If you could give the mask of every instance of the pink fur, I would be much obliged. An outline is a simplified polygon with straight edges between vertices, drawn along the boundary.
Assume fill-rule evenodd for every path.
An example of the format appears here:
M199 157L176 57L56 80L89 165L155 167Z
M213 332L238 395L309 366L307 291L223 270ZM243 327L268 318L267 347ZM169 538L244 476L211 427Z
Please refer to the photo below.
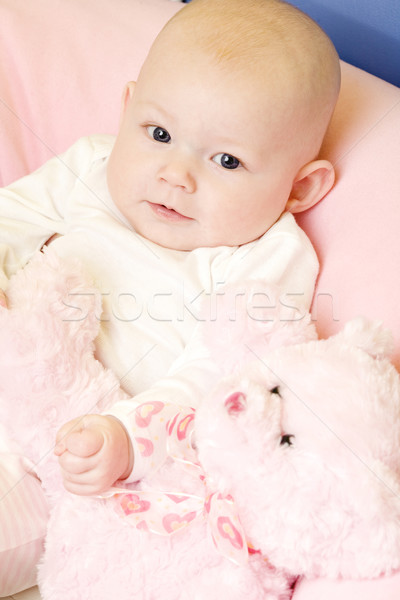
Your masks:
M244 364L276 348L318 338L316 328L312 322L310 313L300 304L297 295L293 298L288 294L282 294L277 286L257 280L250 280L241 284L223 287L203 304L203 316L204 320L203 337L210 348L215 360L220 366L224 374L230 375Z
M35 463L37 472L49 498L63 490L57 462L53 454L56 432L61 425L71 419L88 412L100 412L118 400L127 397L119 386L119 382L112 372L104 369L94 357L94 341L99 329L99 317L101 313L101 296L89 282L78 262L61 263L50 249L45 256L40 253L21 271L11 280L7 293L9 310L0 310L0 421L11 440L18 443L21 451Z
M36 464L52 506L44 556L39 569L40 589L44 600L132 600L221 600L284 600L291 597L290 583L298 576L321 577L371 578L400 569L400 376L383 354L388 350L387 334L376 325L360 321L348 324L341 333L327 340L316 341L308 318L281 321L278 308L273 326L246 318L205 331L218 360L226 342L230 350L221 357L221 369L233 369L205 399L195 416L194 440L211 491L233 496L247 540L256 551L243 566L224 557L215 547L203 517L168 537L136 529L115 511L112 502L103 499L78 497L62 492L52 452L55 430L65 421L87 411L101 411L124 395L112 373L102 368L93 355L93 341L98 329L99 297L77 265L60 264L53 254L39 255L10 285L11 311L0 311L2 361L0 368L0 414L11 436ZM205 493L203 484L170 458L156 474L129 488ZM235 295L233 290L223 300L223 304ZM254 359L240 367L243 357ZM290 330L296 343L290 344Z

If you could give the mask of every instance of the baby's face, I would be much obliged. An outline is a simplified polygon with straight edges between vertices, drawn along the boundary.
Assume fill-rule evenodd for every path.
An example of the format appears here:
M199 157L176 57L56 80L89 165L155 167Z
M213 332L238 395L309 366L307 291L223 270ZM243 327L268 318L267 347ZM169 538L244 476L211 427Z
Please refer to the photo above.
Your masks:
M286 124L282 108L272 94L262 96L245 84L242 78L233 76L214 65L207 58L197 59L192 57L177 61L150 62L142 72L137 83L127 87L120 129L109 163L108 180L110 192L117 207L140 235L162 246L179 250L190 250L201 247L242 245L258 238L270 228L284 211L298 167L286 145L281 143L282 129Z

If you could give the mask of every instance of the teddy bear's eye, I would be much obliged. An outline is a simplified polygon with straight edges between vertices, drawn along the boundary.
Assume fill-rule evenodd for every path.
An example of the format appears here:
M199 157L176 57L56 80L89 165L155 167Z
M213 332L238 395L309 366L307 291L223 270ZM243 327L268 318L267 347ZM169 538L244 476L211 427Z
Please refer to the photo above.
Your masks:
M280 390L279 386L276 386L270 390L271 395L272 394L276 394L280 396Z
M290 435L286 434L281 437L280 445L284 445L286 444L290 446L293 445L292 439L296 436L292 435Z

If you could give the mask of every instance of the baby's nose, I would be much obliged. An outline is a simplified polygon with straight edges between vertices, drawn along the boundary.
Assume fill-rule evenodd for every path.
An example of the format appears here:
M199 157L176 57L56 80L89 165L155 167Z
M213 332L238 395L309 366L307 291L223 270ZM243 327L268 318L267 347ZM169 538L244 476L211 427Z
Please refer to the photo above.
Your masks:
M162 166L159 171L159 180L165 182L171 186L181 188L189 193L193 193L196 189L196 181L190 161L180 159L177 157Z

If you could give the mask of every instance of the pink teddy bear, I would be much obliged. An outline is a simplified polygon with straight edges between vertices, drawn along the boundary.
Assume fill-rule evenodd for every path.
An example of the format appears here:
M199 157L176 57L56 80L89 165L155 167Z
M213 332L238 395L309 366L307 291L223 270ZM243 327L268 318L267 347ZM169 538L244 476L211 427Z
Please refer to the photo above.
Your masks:
M111 596L123 600L221 600L289 600L297 577L370 578L400 570L400 376L386 357L391 346L387 333L377 325L358 320L348 323L342 332L326 340L317 340L308 316L278 311L279 319L242 320L220 330L206 332L226 374L196 410L159 403L139 406L136 411L138 428L143 430L144 450L149 443L165 444L166 460L161 468L140 482L111 490L103 498L85 498L62 493L52 458L40 461L53 442L53 433L60 423L88 410L102 410L123 396L113 375L93 358L93 339L98 328L99 299L94 290L86 285L83 276L59 267L54 256L38 258L32 269L48 270L44 281L56 280L54 291L44 293L32 310L36 322L30 335L20 327L19 357L35 343L46 349L36 371L30 353L23 386L35 381L35 410L23 404L22 388L13 393L18 412L31 412L16 423L12 434L37 467L52 505L44 556L39 568L39 584L43 600L108 600ZM87 318L77 321L77 302L71 302L71 294L89 304L78 305ZM37 337L52 338L57 351L53 356L45 343L34 338L33 330ZM11 385L2 389L1 406L12 389ZM165 424L163 436L157 436L161 418ZM28 290L29 269L21 289ZM40 311L51 317L41 323ZM46 398L58 388L58 398ZM36 433L30 437L28 422ZM51 377L42 377L50 369Z
M92 600L107 597L174 600L188 599L281 600L292 597L292 584L297 577L374 578L400 569L400 382L398 373L381 354L387 345L383 330L360 321L349 322L341 334L324 341L311 341L277 349L243 368L243 372L223 380L196 411L183 411L168 420L168 460L158 472L128 490L116 489L110 499L65 498L56 506L50 521L46 555L40 571L44 599ZM169 407L139 407L156 420Z

